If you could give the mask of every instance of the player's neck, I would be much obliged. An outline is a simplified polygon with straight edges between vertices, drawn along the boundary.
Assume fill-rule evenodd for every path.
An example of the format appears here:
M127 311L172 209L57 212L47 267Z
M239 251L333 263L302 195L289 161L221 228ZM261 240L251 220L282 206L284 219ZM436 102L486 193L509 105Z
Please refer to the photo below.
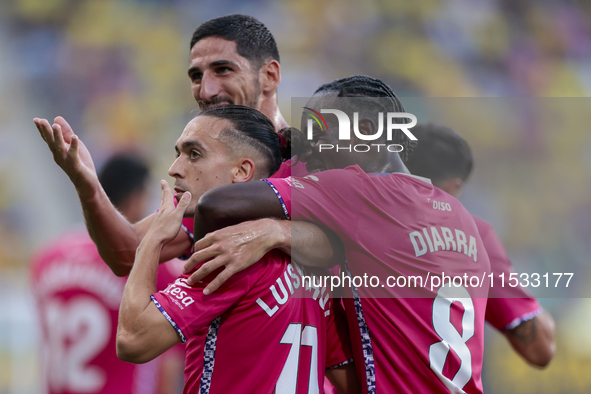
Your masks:
M388 157L389 159L386 164L384 170L380 172L399 173L403 173L410 174L410 172L402 161L398 153L392 152L392 154Z
M289 126L285 120L279 109L277 99L276 93L269 96L263 97L261 101L259 111L268 117L272 121L277 132L282 129Z

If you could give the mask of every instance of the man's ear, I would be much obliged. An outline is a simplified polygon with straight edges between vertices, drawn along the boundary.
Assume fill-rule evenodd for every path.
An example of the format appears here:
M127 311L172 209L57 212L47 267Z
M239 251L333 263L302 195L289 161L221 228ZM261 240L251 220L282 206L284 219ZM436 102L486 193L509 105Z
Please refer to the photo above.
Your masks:
M256 168L255 164L253 160L249 158L242 158L237 161L237 165L234 169L232 183L240 183L249 181L253 179L255 172Z
M262 93L266 95L269 95L275 92L278 86L281 81L280 65L278 61L273 59L268 62L260 68L259 73L259 81Z

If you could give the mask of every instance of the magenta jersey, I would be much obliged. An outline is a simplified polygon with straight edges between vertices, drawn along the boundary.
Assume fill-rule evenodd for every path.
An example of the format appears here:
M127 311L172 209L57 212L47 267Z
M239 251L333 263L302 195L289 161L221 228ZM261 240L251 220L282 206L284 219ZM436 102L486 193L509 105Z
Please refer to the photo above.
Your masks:
M283 162L279 170L273 175L269 178L285 178L291 176L295 176L299 177L308 175L309 174L306 168L306 162L298 161L294 164L292 164L292 160L288 160Z
M433 276L444 274L450 276L477 276L481 279L490 273L490 264L474 221L459 201L432 185L426 179L404 174L367 174L356 165L342 170L330 170L301 178L267 179L285 201L290 194L293 220L308 220L326 226L339 236L346 250L348 270L353 277L361 277L365 274L379 277L382 284L390 277ZM366 393L464 393L482 393L481 377L486 299L489 281L483 281L482 288L460 287L450 293L450 285L421 288L420 292L392 287L353 287L353 297L345 299L345 304L357 370Z
M117 358L115 346L119 307L126 279L115 276L100 257L95 245L85 230L68 232L37 252L31 265L31 279L32 289L37 305L42 328L43 374L49 394L134 394L155 393L159 369L159 359L143 365L127 364ZM158 280L170 283L181 272L182 266L170 266L171 262L160 266Z
M542 309L535 298L521 286L513 287L507 286L502 288L499 286L493 286L489 292L489 298L486 310L486 319L492 326L501 331L512 329L516 327L525 321L529 320L541 313ZM495 232L491 225L482 219L474 216L475 222L490 260L491 268L495 278L498 279L500 274L504 274L507 279L513 271L513 267L504 247Z
M352 361L347 325L339 302L333 302L326 287L320 288L303 284L303 276L308 274L281 252L274 250L264 256L262 260L229 279L215 293L205 296L202 291L215 273L190 287L185 280L190 275L182 275L166 289L152 296L153 301L186 344L185 393L319 393L322 386L325 370Z

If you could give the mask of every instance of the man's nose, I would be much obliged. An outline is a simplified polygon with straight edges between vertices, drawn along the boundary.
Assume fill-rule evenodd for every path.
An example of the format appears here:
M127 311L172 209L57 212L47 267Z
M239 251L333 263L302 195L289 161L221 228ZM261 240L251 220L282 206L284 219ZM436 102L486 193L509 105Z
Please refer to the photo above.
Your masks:
M210 101L219 95L221 91L221 84L218 78L217 78L207 71L203 76L201 82L200 95L200 99L206 101Z
M169 169L168 172L169 176L173 177L174 178L183 178L182 166L181 165L180 161L181 157L179 156L173 163Z

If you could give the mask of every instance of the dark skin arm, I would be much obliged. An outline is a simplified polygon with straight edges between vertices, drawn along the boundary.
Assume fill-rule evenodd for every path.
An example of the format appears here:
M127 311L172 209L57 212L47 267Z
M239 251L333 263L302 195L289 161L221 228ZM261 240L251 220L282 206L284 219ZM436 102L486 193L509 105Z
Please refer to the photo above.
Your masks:
M195 283L222 266L227 267L204 289L206 294L216 290L228 278L258 261L265 254L272 249L279 248L303 264L318 267L329 267L344 261L344 252L338 237L330 231L304 221L289 222L274 191L267 183L256 181L223 186L209 191L202 196L195 211L195 252L185 266L184 272L190 272L203 261L207 261L188 279L189 283Z
M504 334L516 352L522 356L527 362L537 367L544 368L549 364L556 351L556 346L554 341L555 327L554 319L546 312L544 311L534 318L524 322L512 329L504 332Z
M221 186L205 193L199 200L195 213L194 236L195 241L202 239L209 233L222 228L253 220L264 218L285 219L285 214L279 201L272 188L264 182L255 181Z

